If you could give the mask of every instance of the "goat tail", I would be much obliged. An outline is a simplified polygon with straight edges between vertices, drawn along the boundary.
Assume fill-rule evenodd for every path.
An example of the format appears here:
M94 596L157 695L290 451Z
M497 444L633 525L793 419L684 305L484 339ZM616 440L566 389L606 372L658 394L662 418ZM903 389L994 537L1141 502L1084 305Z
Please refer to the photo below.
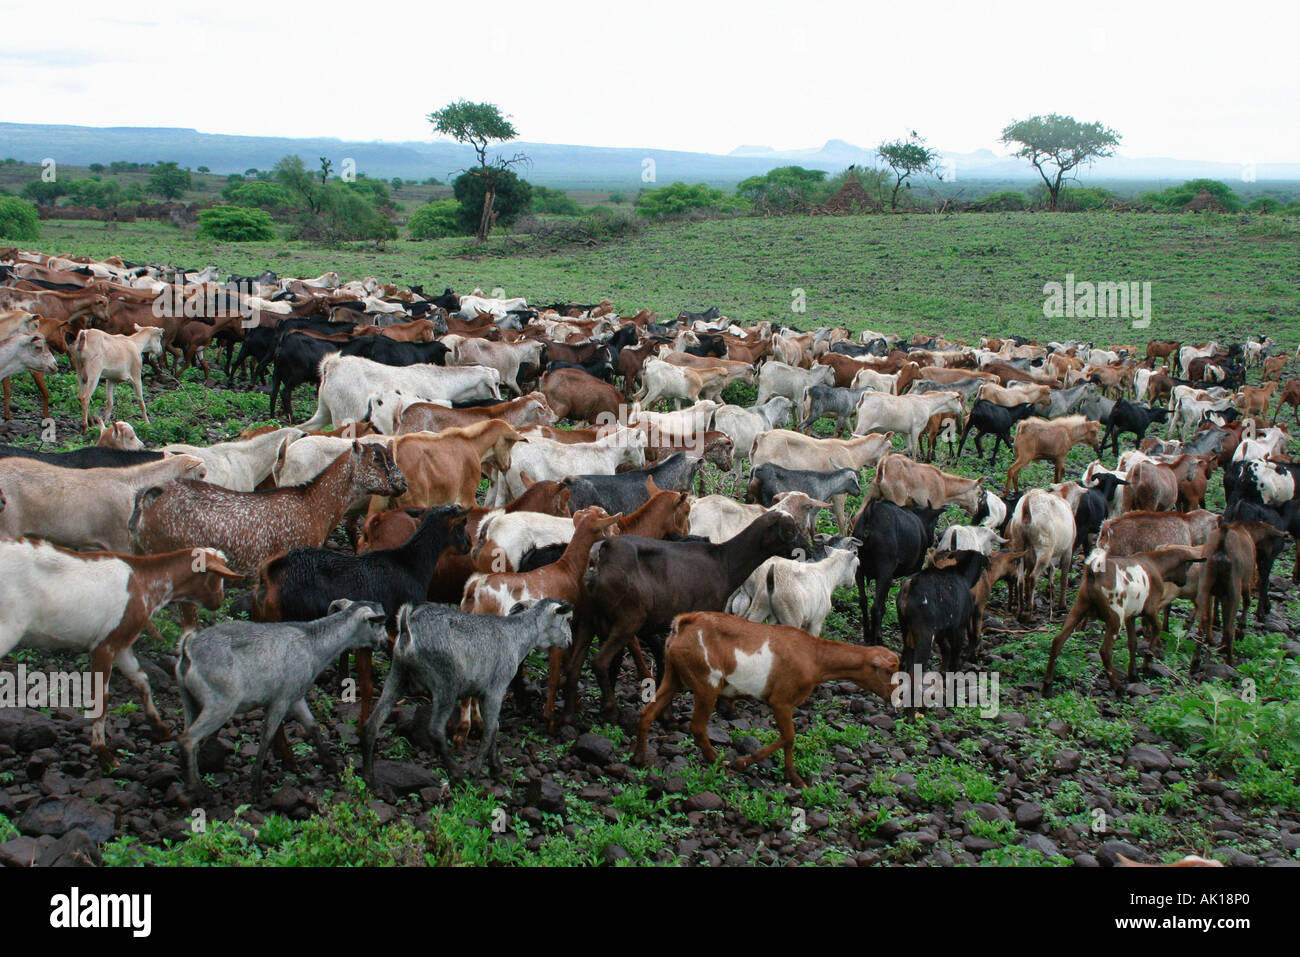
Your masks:
M405 643L409 643L411 635L410 626L410 619L415 607L413 603L407 602L400 607L395 618L396 641L394 647L394 652Z
M328 373L343 357L341 352L331 352L322 358L318 365L318 373L320 386L323 387Z
M182 635L177 647L177 659L174 671L178 686L184 688L186 678L193 666L193 661L191 655L191 642L194 637L195 632L189 632Z

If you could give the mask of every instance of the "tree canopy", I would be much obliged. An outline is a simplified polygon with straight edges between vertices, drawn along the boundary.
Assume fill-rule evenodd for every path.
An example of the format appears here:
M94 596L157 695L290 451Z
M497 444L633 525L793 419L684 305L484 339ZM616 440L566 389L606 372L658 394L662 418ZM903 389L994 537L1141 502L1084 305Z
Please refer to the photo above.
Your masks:
M925 139L913 132L910 138L883 142L877 148L877 153L894 174L895 180L890 200L890 209L896 209L899 191L910 177L918 173L933 173L940 159L939 153L925 144Z
M1061 114L1036 115L1008 124L1001 133L1000 142L1009 145L1018 145L1016 155L1029 161L1039 173L1048 189L1050 209L1055 209L1064 176L1078 166L1089 164L1095 159L1112 156L1121 138L1118 133L1098 122L1085 123Z

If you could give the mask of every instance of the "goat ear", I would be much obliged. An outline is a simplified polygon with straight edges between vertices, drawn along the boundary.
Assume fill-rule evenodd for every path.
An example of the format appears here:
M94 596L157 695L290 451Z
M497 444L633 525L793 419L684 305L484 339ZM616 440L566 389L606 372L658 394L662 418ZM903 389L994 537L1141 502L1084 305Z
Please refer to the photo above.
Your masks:
M229 568L227 564L219 558L213 557L209 557L206 563L205 570L216 574L223 578L232 580L241 579L246 576Z
M327 611L327 615L332 615L345 610L355 603L349 599L342 598L336 599L329 604Z

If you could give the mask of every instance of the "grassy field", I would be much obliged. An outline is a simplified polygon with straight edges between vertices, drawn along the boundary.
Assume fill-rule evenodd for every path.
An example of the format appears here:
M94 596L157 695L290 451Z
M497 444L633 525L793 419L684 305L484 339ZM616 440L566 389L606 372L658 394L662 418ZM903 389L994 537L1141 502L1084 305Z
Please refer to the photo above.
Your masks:
M624 315L646 306L666 316L715 304L737 321L778 320L806 327L828 324L901 333L941 332L954 337L1015 333L1042 339L1080 337L1104 344L1151 338L1237 337L1266 332L1282 340L1300 340L1300 227L1287 218L1210 215L1008 213L896 216L755 218L650 226L634 239L591 247L549 247L531 238L498 234L484 248L462 239L392 242L385 248L324 249L293 242L224 245L200 242L175 227L153 223L124 224L114 231L90 223L44 222L39 249L199 266L214 262L223 271L255 273L267 268L289 275L315 275L331 268L346 276L373 275L434 290L502 289L538 302L610 298ZM1151 282L1152 326L1136 332L1122 319L1048 319L1042 314L1045 282L1064 282L1068 273L1078 281ZM795 312L797 290L802 290L807 312Z
M784 785L770 767L739 776L702 764L688 735L655 732L661 762L649 771L626 767L635 685L625 678L623 721L591 728L614 745L621 760L595 772L570 754L572 738L550 739L508 704L502 735L508 778L496 784L463 784L397 801L395 819L377 817L373 798L358 781L304 776L285 775L286 784L327 794L321 811L303 821L242 809L247 767L234 770L208 834L172 844L121 836L104 849L106 863L382 863L396 860L490 864L600 864L617 846L631 863L828 864L1064 864L1108 839L1128 841L1160 858L1195 852L1233 860L1274 854L1300 818L1300 669L1295 662L1300 596L1291 587L1274 604L1279 618L1242 641L1240 664L1203 682L1188 676L1187 603L1180 604L1163 642L1162 673L1144 678L1148 690L1115 701L1099 675L1095 624L1071 639L1058 662L1058 695L1045 701L1038 692L1055 623L1041 620L1020 631L996 597L991 648L979 665L1002 675L1002 716L983 720L972 709L937 710L911 722L889 719L880 704L829 684L799 712L796 764L811 785L801 791ZM1217 216L999 214L995 215L753 219L651 227L627 242L556 251L503 235L481 250L458 240L330 250L296 244L208 245L168 225L45 223L39 249L254 272L311 275L333 268L347 278L372 275L437 290L500 287L533 300L612 298L624 314L646 305L666 315L714 304L740 322L764 319L966 337L1015 332L1040 338L1081 337L1103 344L1161 338L1240 338L1262 331L1293 347L1300 338L1300 236L1285 222ZM141 426L133 399L118 389L119 407L147 443L220 441L267 419L265 394L205 386L193 370L180 382L147 383L152 426ZM1042 284L1072 272L1077 279L1152 282L1152 327L1136 331L1123 321L1052 321L1042 317ZM124 687L113 686L120 730L142 753L122 755L127 766L175 760L160 746L146 752ZM726 731L735 746L772 739L767 709L741 704ZM66 372L49 377L61 438L74 446L75 380ZM544 770L565 795L565 813L538 813L527 798L527 770ZM1011 457L1005 450L994 465L940 451L939 465L999 486ZM1142 773L1126 758L1131 746L1150 741L1176 754L1178 767L1162 776ZM856 594L838 591L826 636L861 641ZM14 381L19 442L34 443L39 412L29 378ZM980 801L1008 810L1032 802L1044 815L1035 831L975 813ZM430 764L405 738L388 735L384 757ZM355 715L339 707L330 738L355 741ZM140 798L183 824L187 813L143 789ZM707 490L739 495L740 489L710 466ZM1025 484L1042 487L1052 479L1048 465L1027 468ZM885 612L885 643L898 646L893 598ZM294 397L300 417L311 413L315 395L306 387ZM720 797L724 809L697 809L692 800L707 793ZM1067 463L1075 476L1093 455L1077 448ZM805 290L807 313L790 311L793 289ZM1221 481L1215 476L1208 507L1223 508ZM751 403L752 389L731 387L727 400ZM315 708L333 714L336 704L321 690ZM142 640L145 654L161 657L171 650ZM501 834L489 826L504 809L509 825ZM171 640L177 627L164 612L159 625ZM44 656L19 651L16 660L41 662ZM257 731L245 722L239 743ZM1128 663L1121 641L1115 665Z

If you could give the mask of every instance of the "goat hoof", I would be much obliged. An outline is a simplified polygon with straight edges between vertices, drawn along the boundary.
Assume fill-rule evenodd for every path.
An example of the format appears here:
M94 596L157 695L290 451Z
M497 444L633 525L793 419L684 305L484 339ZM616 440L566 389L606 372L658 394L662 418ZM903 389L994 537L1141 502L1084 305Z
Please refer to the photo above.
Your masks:
M152 741L159 742L174 740L176 736L172 730L164 726L157 726L155 725L150 727L146 733Z

